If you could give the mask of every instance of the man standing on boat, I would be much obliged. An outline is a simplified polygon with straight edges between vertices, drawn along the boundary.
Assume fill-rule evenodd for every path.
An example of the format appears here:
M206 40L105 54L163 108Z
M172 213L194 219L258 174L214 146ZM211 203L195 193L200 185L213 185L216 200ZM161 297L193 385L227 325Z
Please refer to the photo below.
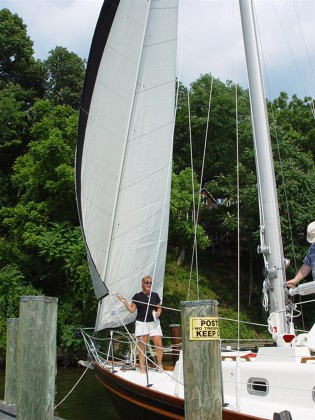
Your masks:
M135 329L135 334L140 344L139 360L141 373L145 373L145 353L146 343L147 345L151 337L155 346L158 369L161 373L163 368L162 363L163 350L162 343L162 333L159 319L162 310L161 305L161 300L158 294L151 291L152 283L152 278L149 276L145 276L142 280L142 291L133 296L131 304L130 305L122 295L118 295L119 300L124 304L127 310L131 313L133 313L137 310Z
M291 288L296 287L299 282L304 278L312 271L313 280L315 280L315 221L308 225L307 230L307 240L311 245L303 261L303 265L299 269L294 278L286 282L287 287Z

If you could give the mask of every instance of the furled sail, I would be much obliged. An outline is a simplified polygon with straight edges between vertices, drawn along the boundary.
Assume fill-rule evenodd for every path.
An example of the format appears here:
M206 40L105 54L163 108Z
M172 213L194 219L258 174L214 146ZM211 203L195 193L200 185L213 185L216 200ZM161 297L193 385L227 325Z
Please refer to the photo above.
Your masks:
M134 315L129 314L114 295L121 292L128 300L139 290L142 277L149 274L154 278L153 289L162 296L168 229L172 146L175 112L175 79L178 0L106 0L102 8L94 36L89 59L81 108L76 163L76 186L79 215L92 273L96 270L93 282L97 298L101 299L95 330L112 327L133 321ZM106 290L99 289L100 280L110 293L105 298Z

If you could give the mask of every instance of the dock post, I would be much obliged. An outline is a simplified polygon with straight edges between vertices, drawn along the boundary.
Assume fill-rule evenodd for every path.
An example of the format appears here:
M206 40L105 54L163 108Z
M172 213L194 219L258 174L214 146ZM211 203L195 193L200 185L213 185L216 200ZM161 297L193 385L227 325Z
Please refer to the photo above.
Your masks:
M222 381L221 360L220 338L218 314L218 302L213 300L202 300L204 301L186 302L181 302L181 314L184 378L185 420L222 420L222 389L221 385Z
M16 403L16 385L17 351L18 329L18 318L7 318L7 332L6 355L5 382L5 387L4 400L7 405L11 405Z
M179 360L180 348L181 342L182 344L181 331L180 324L172 324L168 327L170 327L170 331L172 346L173 362L175 367L176 362Z
M24 296L20 298L20 313L18 333L17 364L17 390L16 405L17 419L22 420L52 420L54 416L54 407L56 364L56 336L57 314L57 298L41 296Z

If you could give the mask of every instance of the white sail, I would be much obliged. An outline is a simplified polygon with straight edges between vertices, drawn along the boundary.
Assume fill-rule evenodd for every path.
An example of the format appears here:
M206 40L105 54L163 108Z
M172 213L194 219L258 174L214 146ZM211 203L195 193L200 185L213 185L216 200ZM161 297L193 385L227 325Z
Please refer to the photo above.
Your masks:
M79 169L77 160L77 170L79 174L81 223L88 251L99 275L111 294L100 301L96 331L130 322L134 319L113 295L121 292L129 301L140 288L142 276L150 275L154 278L153 289L162 297L168 230L172 146L175 112L175 78L177 31L177 0L140 0L133 2L126 0L116 1L115 10L102 10L93 42L96 49L102 24L107 25L108 14L113 14L111 26L95 79L94 88L90 100Z
M96 330L117 326L135 319L114 295L120 292L129 302L135 292L139 291L141 278L150 274L154 279L153 289L162 297L168 225L173 128L174 123L176 35L177 25L177 0L105 0L94 36L88 65L80 117L76 165L76 185L79 215L91 270L92 279L99 306ZM256 159L261 196L261 211L264 216L261 228L262 243L259 250L264 254L266 280L270 281L269 289L272 332L278 347L260 347L257 354L239 349L240 339L237 351L222 352L222 389L224 393L223 418L243 419L272 418L284 416L302 420L314 417L314 388L315 360L310 351L315 345L314 331L295 337L290 331L285 311L285 271L268 123L257 49L252 0L240 0L247 59L254 127ZM181 372L187 361L180 357L172 374L151 368L152 360L147 365L147 374L143 375L135 359L129 357L135 347L128 333L111 336L106 357L102 351L98 352L97 338L82 331L92 365L100 382L127 401L131 401L138 407L145 407L146 417L158 412L168 418L184 418L186 392ZM130 350L124 362L113 353L118 335L124 346L130 339ZM305 293L311 286L301 286Z

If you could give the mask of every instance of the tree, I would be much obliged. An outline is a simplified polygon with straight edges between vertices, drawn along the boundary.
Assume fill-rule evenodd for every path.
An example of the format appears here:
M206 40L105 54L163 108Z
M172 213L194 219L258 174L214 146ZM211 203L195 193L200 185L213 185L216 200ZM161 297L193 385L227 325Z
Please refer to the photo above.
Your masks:
M48 77L46 85L46 97L52 101L56 105L69 105L75 109L79 109L84 79L85 69L85 61L80 58L74 53L69 51L65 48L59 46L50 51L50 55L45 62L45 65L48 73Z
M194 209L194 200L192 188L192 172L189 167L178 174L173 173L172 182L171 204L170 217L170 227L169 240L172 245L175 243L179 245L179 263L183 262L185 254L185 250L187 247L192 248L195 242L194 240L196 234L196 244L201 251L211 244L204 230L200 224L196 223L197 217L198 197L196 200ZM199 186L194 176L194 189L197 198L199 190Z
M12 166L16 158L22 154L29 139L29 130L27 118L27 108L25 100L24 92L20 86L9 83L6 87L0 90L0 125L1 129L0 146L0 163L1 171L5 174L10 174Z
M34 289L30 283L25 283L23 273L13 264L12 264L0 269L0 353L4 354L6 346L5 343L5 339L7 331L7 318L19 318L19 312L20 296L37 295L42 293L38 290Z
M30 91L33 97L42 97L44 92L45 70L42 61L34 59L33 43L27 34L27 28L22 19L16 14L12 14L7 8L0 10L0 89L10 82L19 85L25 90Z
M215 79L211 74L205 74L191 84L189 90L180 85L174 142L174 167L177 172L191 165L191 143L192 145L193 167L197 174L204 173L203 185L221 173L228 174L235 170L236 152L236 116L235 93L238 92L238 124L242 123L249 116L249 100L248 93L238 86L229 81L224 84L219 79ZM204 167L202 168L204 152L205 151ZM211 99L211 106L209 115L209 103ZM190 122L188 116L188 110L190 114ZM188 108L188 96L189 98L189 111Z
M33 124L31 132L32 138L24 155L17 158L13 168L12 182L17 192L17 204L10 206L3 206L0 210L2 239L0 243L0 267L6 268L14 263L25 281L45 294L59 297L59 309L58 322L62 327L60 340L65 340L68 344L72 341L70 335L65 332L68 324L83 325L92 319L92 311L94 317L93 291L85 254L85 250L77 215L74 190L74 173L73 169L78 117L78 113L68 106L53 106L48 100L36 102L29 112L29 117ZM59 342L65 346L65 342Z

